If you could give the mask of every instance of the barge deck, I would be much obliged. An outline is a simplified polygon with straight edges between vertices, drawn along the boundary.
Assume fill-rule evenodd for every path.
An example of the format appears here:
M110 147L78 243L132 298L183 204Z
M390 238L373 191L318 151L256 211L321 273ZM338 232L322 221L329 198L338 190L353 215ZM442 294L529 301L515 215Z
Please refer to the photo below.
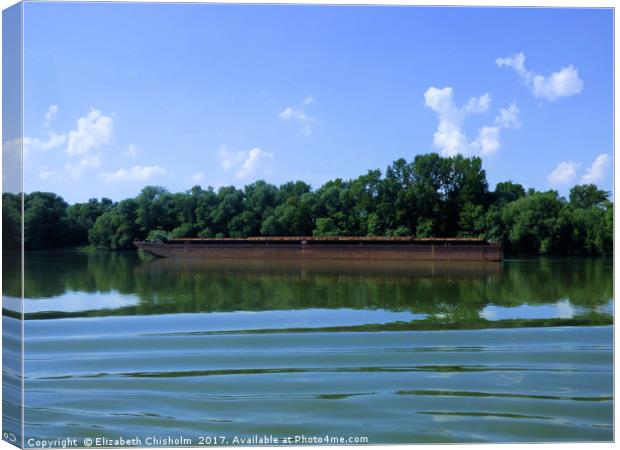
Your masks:
M247 238L178 238L165 241L134 241L135 246L156 256L167 257L217 259L224 258L335 259L378 260L465 261L501 261L503 257L502 246L490 243L482 239L470 238L424 238L402 237L251 237Z

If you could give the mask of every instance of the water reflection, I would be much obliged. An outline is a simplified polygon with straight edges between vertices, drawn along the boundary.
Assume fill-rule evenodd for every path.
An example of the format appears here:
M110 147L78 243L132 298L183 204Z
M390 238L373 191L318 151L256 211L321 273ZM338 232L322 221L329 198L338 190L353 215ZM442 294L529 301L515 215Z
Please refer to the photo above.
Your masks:
M612 325L612 260L513 260L498 264L415 264L399 262L262 261L254 260L212 261L153 260L137 253L57 252L26 254L26 319L25 325L25 435L50 437L123 436L130 430L138 436L167 436L172 430L194 438L208 432L220 436L252 436L265 430L276 435L339 435L344 433L369 436L372 443L422 442L608 440L613 439L613 330ZM20 305L18 276L5 284L4 327L20 327L9 310ZM8 371L19 366L20 358L7 362Z
M25 261L25 308L28 319L85 316L174 314L179 313L323 309L406 311L437 324L478 327L482 321L569 319L589 317L591 323L610 323L612 290L612 261L599 259L536 259L508 260L502 263L462 263L383 261L305 261L219 260L211 261L168 259L154 259L136 252L64 252L27 253ZM8 277L4 290L6 296L19 297L19 281ZM14 309L10 300L4 304L5 311Z
M508 307L491 304L487 306L481 311L480 316L488 320L519 319L547 319L552 318L569 319L587 312L586 308L573 306L568 300L564 299L556 303L539 305L529 305L525 304L516 307L512 306Z

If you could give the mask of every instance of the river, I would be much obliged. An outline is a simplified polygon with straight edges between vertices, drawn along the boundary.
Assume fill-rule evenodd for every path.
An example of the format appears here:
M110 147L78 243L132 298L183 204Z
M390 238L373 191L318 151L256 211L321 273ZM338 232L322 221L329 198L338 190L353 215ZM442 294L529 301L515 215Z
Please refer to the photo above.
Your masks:
M445 263L228 260L209 262L155 259L136 253L57 251L26 254L25 267L25 439L102 438L172 439L187 438L194 445L243 439L322 439L340 438L369 444L459 442L605 441L613 440L613 265L611 259L508 259L501 263ZM19 310L19 273L4 255L4 329L19 329L13 311Z

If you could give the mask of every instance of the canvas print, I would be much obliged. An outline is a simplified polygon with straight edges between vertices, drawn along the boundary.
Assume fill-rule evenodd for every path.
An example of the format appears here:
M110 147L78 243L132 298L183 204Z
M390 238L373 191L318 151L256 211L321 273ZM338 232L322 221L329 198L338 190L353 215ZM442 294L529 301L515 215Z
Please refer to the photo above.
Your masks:
M3 440L21 448L71 448L421 444L429 443L606 442L613 441L613 93L613 8L531 8L229 4L36 1L19 3L3 10L3 132L2 257L3 295Z

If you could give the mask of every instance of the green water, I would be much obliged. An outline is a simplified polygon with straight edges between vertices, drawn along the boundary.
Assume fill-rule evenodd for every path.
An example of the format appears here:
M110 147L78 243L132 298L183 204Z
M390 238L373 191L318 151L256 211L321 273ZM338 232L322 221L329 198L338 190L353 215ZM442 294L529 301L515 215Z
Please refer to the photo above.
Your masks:
M99 437L148 439L181 436L195 445L267 436L280 438L362 437L370 444L489 441L610 441L613 437L612 417L613 395L612 349L613 283L612 260L554 259L516 259L497 264L473 264L326 261L286 262L243 260L203 262L147 258L136 253L82 253L68 252L28 253L25 264L25 437L38 439ZM4 327L16 327L13 310L19 309L19 280L11 274L5 255Z

